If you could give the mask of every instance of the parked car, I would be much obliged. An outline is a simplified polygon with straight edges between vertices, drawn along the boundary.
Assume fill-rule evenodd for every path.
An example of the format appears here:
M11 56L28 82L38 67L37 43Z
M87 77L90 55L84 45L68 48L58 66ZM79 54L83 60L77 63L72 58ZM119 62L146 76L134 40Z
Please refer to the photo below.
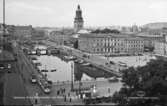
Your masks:
M4 64L0 64L0 70L1 70L5 69L5 65Z
M37 78L35 74L32 74L31 77L31 82L33 83L37 83Z
M7 67L9 69L11 69L11 64L8 64Z
M49 87L45 86L44 88L44 92L47 94L49 94L51 91Z

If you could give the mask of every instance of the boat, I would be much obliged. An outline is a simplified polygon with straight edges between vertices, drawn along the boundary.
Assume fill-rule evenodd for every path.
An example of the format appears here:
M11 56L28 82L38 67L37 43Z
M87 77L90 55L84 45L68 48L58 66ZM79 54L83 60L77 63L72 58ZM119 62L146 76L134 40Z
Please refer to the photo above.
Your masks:
M83 66L87 66L91 65L91 64L87 62L82 64Z
M80 61L77 59L73 61L76 63L78 63Z
M47 80L48 84L52 84L53 82L51 80Z
M54 69L52 70L50 71L53 72L57 71L58 70Z
M37 60L37 58L35 57L31 57L32 60Z
M119 60L119 65L125 67L127 67L127 64L123 62L120 62Z
M43 65L39 62L33 63L37 66L39 66Z
M84 60L79 60L78 63L82 64L83 62L84 64Z
M73 56L64 56L64 59L69 60L75 60L77 58Z
M48 70L44 69L42 70L40 71L42 72L48 72Z
M33 55L35 55L37 52L34 50L32 50L31 53Z
M119 80L119 79L115 77L112 77L107 80L110 82L118 82Z

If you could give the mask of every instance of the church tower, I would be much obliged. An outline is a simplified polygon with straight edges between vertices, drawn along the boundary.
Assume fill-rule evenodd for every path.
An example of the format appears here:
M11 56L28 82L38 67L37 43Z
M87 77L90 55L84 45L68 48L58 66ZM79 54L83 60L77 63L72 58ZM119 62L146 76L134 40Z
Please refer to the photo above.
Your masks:
M83 24L84 22L82 16L82 9L81 11L80 6L79 4L76 11L76 15L74 19L74 31L77 32L81 29L83 28Z

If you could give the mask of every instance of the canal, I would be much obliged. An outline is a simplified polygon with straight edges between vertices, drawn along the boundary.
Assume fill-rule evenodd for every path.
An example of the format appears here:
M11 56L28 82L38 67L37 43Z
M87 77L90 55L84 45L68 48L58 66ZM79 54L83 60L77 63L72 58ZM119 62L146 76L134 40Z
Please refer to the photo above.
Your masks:
M42 73L47 74L48 79L53 80L51 81L56 82L61 81L59 82L66 81L71 81L71 70L72 72L75 68L74 69L71 67L75 67L75 65L74 61L71 61L67 62L62 60L56 56L51 56L43 55L41 56L36 56L37 60L37 62L40 62L41 64L41 66L38 66L40 70L46 70L44 69L48 70L48 72L44 72ZM82 80L91 80L92 78L85 74L84 73L81 79ZM51 70L56 70L55 72L51 72ZM74 66L71 66L72 65Z

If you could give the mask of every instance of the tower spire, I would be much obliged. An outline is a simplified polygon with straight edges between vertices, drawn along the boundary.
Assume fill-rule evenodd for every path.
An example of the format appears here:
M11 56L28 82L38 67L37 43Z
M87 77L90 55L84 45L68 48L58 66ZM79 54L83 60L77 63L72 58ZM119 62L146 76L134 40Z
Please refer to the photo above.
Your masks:
M76 12L76 15L74 19L74 31L77 32L81 29L83 28L83 21L84 23L82 16L82 11L79 4L78 4Z
M80 10L80 5L78 3L78 10Z

